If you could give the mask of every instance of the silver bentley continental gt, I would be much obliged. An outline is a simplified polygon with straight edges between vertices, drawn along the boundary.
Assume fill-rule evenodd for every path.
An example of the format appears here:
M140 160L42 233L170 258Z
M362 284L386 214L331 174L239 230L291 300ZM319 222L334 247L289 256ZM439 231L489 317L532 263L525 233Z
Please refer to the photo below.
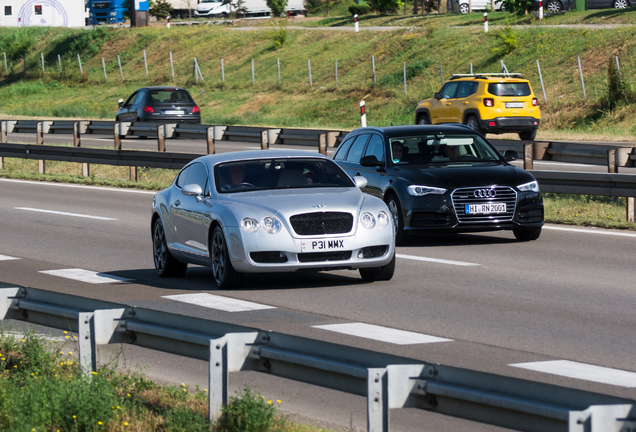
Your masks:
M220 290L237 286L241 274L260 273L358 269L363 279L368 281L391 280L395 267L395 227L387 205L378 198L363 193L360 189L367 184L365 177L355 176L353 181L340 167L326 157L304 151L262 150L218 154L197 158L182 169L171 186L154 196L151 224L155 269L161 277L183 276L189 263L211 267L215 284Z

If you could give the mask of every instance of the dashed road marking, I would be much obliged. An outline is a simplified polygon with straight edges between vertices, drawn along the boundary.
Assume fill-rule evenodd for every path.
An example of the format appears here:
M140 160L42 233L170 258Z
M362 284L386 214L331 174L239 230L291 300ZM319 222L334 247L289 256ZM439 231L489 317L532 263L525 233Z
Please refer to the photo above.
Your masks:
M3 255L0 255L0 261L16 260L20 259L20 258Z
M551 361L546 361L510 364L510 366L572 378L630 388L636 387L636 373L610 368L581 363L567 360L555 360Z
M344 334L400 345L423 344L427 343L446 342L453 341L450 339L442 338L429 335L368 324L362 323L347 323L343 324L318 325L311 327Z
M0 178L0 182L9 182L27 184L42 186L64 187L71 188L78 188L116 192L147 194L153 195L157 193L154 191L139 190L135 189L118 188L102 187L98 186L78 185L59 183L47 182L33 181L10 179L6 179Z
M550 226L544 225L543 229L562 231L566 231L573 232L591 234L596 234L616 236L632 237L636 237L636 233L631 233L618 231L602 230L591 228L584 229L580 228L572 228L564 227Z
M110 221L119 220L115 218L89 215L73 213L57 211L43 209L39 209L24 207L15 207L16 210L20 210L36 212L51 214L66 216L84 218L94 219L99 220Z
M178 301L199 306L230 312L239 312L270 309L276 309L276 307L231 298L204 293L197 293L195 294L188 294L164 296L162 298Z
M481 264L457 261L431 258L415 256L400 254L396 254L396 257L406 259L416 260L421 261L438 263L451 265L464 266L478 266Z
M60 269L61 270L38 271L41 273L65 278L79 281L92 284L115 283L133 281L133 279L126 278L82 269Z

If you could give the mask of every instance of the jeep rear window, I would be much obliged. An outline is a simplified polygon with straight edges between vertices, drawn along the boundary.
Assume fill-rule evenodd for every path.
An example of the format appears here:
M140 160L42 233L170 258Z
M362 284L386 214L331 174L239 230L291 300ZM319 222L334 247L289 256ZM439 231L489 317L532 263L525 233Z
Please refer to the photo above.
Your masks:
M498 96L527 96L531 95L531 90L529 84L526 82L520 82L518 83L492 83L488 85L488 92L493 95Z

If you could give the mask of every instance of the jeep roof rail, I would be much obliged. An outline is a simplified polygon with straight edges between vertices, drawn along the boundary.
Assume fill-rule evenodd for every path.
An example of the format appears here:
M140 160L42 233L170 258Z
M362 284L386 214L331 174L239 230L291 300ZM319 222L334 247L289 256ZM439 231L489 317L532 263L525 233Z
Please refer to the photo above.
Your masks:
M510 77L523 78L521 73L475 73L471 74L452 74L452 79L467 77L474 77L478 79L480 78L482 79L489 76Z

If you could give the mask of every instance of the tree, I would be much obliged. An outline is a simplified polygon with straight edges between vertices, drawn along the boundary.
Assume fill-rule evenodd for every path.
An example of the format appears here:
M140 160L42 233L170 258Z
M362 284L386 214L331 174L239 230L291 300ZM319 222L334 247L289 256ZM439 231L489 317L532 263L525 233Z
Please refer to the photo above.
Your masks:
M172 11L172 5L168 1L164 0L157 0L154 4L149 10L149 14L159 19L164 19L169 16Z
M266 5L270 8L272 12L271 12L273 17L280 17L285 11L287 4L287 0L266 0Z
M515 13L519 16L526 14L528 10L532 8L532 0L505 0L507 10L511 12Z

